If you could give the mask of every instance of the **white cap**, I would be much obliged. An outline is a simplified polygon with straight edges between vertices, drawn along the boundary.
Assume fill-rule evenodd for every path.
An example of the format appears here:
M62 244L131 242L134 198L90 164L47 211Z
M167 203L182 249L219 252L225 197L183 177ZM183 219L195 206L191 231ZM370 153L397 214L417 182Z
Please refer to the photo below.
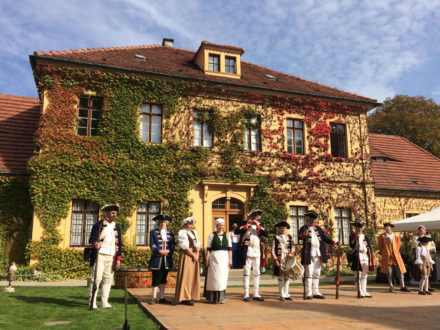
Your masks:
M223 223L226 221L222 218L216 218L215 221L215 226L216 226L221 223Z
M186 223L193 222L191 223L195 224L195 219L192 217L188 217L182 220L182 228Z

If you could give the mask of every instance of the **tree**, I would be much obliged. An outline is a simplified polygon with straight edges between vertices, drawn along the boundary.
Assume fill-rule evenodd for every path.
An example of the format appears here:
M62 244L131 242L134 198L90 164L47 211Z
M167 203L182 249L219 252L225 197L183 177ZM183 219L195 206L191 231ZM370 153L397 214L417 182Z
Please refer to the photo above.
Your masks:
M432 99L427 99L420 96L416 97L412 97L404 95L396 95L393 99L387 98L384 103L368 116L368 126L369 132L390 135L397 135L405 138L428 151L434 155L440 158L440 106L435 103Z

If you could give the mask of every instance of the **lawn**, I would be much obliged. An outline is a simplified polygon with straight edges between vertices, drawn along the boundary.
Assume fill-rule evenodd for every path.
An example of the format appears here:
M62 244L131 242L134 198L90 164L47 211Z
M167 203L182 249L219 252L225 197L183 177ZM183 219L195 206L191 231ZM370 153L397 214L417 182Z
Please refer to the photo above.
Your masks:
M125 321L124 304L124 290L111 289L109 302L115 309L101 309L94 311L88 311L88 293L86 287L15 287L15 293L0 292L0 329L98 329L102 330L122 328ZM158 325L141 310L134 298L128 295L128 323L132 329L158 329ZM50 326L44 324L54 321L70 321L69 324ZM97 301L100 306L100 294Z

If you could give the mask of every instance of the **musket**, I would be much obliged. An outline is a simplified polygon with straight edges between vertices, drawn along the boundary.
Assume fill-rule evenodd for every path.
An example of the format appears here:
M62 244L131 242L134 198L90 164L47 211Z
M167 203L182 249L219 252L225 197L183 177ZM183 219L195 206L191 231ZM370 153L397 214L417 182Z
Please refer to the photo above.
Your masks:
M303 279L303 300L305 300L307 299L306 286L306 275L307 263L307 259L306 261L307 255L308 244L309 232L307 236L308 237L302 238L305 239L303 252L304 256L304 267L305 269ZM307 232L308 230L308 225L307 227Z
M335 298L338 299L339 299L339 295L340 277L340 265L341 249L342 248L338 247L337 254L337 265L336 282L336 291Z
M357 298L361 298L360 280L360 275L359 268L361 267L360 258L360 235L358 236L357 247L357 262L358 260L357 269Z

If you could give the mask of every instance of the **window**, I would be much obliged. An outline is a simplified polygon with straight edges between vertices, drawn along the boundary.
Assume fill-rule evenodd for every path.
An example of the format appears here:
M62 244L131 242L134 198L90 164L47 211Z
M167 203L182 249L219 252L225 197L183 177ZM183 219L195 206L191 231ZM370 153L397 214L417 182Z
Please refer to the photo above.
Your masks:
M98 220L99 214L99 208L98 204L91 201L85 200L72 200L72 212L71 229L70 246L84 246L88 245L92 227Z
M101 120L102 103L102 98L83 96L79 97L78 113L77 134L83 136L94 136L98 135L98 130L99 124Z
M291 234L295 244L299 244L298 235L299 229L306 223L304 214L306 213L307 209L307 207L301 206L290 206L290 210L289 214L291 230L290 231Z
M160 105L152 104L141 104L140 123L140 140L144 142L161 143L162 123L162 109Z
M259 120L257 117L246 119L245 125L246 123L245 137L244 141L245 145L244 149L247 150L255 151L259 151L260 149L260 133Z
M144 246L149 244L149 234L151 230L155 228L156 224L152 220L156 215L160 214L160 202L151 202L147 203L137 203L136 228L136 245L142 245Z
M303 122L299 120L288 119L286 123L287 129L287 149L288 153L297 154L304 154Z
M350 229L350 223L351 219L350 214L350 209L336 208L335 211L335 239L336 241L340 241L342 245L348 245L349 243Z
M199 121L198 120L194 120L194 146L198 146L211 147L213 146L213 139L212 134L208 126L208 123ZM197 112L194 112L194 116L196 119L197 115Z
M339 157L346 158L347 154L346 149L346 128L345 124L333 124L335 123L331 124L331 153L333 157Z
M236 58L234 57L225 57L225 72L228 73L236 74Z
M211 71L220 71L220 56L218 55L209 54L209 64L208 69Z

